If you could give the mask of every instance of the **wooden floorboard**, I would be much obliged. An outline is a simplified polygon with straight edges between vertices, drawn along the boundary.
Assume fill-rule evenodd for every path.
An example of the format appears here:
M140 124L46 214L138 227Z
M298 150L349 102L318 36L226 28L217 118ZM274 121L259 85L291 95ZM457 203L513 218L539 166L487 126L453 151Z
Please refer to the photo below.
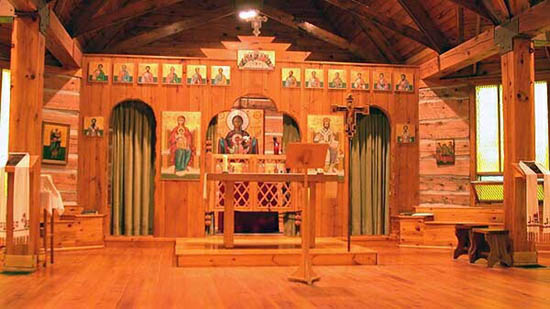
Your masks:
M379 266L319 266L314 269L323 278L312 287L287 281L294 267L175 268L174 263L174 251L170 248L115 247L102 249L56 253L56 264L29 275L0 275L0 308L107 308L111 307L168 308L311 308L315 307L382 308L548 308L550 301L550 268L529 269L496 267L489 270L483 261L470 265L464 256L453 262L450 250L398 248L394 242L378 242L361 242L379 253ZM539 262L550 265L549 257L542 257Z

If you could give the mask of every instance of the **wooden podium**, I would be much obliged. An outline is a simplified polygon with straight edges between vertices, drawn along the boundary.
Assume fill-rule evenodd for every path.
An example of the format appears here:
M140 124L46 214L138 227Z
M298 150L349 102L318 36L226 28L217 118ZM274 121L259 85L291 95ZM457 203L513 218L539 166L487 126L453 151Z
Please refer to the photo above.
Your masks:
M303 170L304 174L304 187L305 191L304 198L304 205L302 213L301 235L302 241L302 252L301 261L297 270L289 278L289 280L311 284L321 278L313 272L312 265L312 261L310 253L310 248L312 239L311 235L315 232L312 228L314 219L311 215L311 208L309 195L308 172L308 168L323 168L325 164L325 160L328 149L328 144L298 143L289 143L286 150L287 156L287 160L286 164L287 168L293 168L299 170Z

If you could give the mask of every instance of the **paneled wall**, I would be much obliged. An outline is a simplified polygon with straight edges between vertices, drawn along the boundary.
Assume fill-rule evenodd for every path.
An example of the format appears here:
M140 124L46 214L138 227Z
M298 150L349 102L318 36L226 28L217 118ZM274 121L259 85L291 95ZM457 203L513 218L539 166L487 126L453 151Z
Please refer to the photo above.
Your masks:
M69 71L65 71L46 67L44 78L44 91L43 120L47 122L54 122L66 124L70 124L70 139L68 165L62 165L42 164L42 174L50 174L55 184L62 196L65 206L77 206L78 156L79 119L80 99L81 74Z
M82 66L85 73L90 61L102 61L111 64L115 61L134 63L137 72L137 64L145 62L168 63L181 63L186 64L231 65L231 87L199 86L178 86L123 84L82 82L80 124L85 116L103 116L108 125L113 107L126 100L140 100L152 106L157 122L157 137L161 137L161 111L202 111L202 128L201 141L204 149L206 129L211 118L221 111L229 110L237 98L246 95L262 95L273 100L281 112L287 113L295 118L302 132L307 132L307 114L330 114L332 104L343 104L349 90L307 89L281 89L281 67L294 67L323 69L327 82L327 68L346 68L349 82L349 69L355 66L372 68L376 66L336 63L294 62L282 57L277 59L277 65L274 71L242 71L237 69L235 60L162 58L158 57L104 56L85 55ZM396 123L418 123L418 92L411 93L377 92L370 91L354 92L354 96L360 105L369 104L379 106L388 116L392 127L390 208L392 214L413 209L418 200L418 144L397 145L394 129ZM156 161L154 235L159 236L187 236L194 237L204 235L204 215L205 203L202 197L203 181L187 181L161 180L159 175L160 161ZM108 180L109 133L106 129L107 135L102 138L85 137L79 132L78 196L80 205L87 209L96 209L109 215ZM322 185L318 191L317 234L327 236L345 235L347 227L347 183ZM391 72L404 71L416 74L417 67L387 67ZM200 163L204 171L204 154ZM160 153L160 146L157 141L156 152Z
M419 92L419 126L420 158L419 162L420 170L420 182L419 201L421 206L470 206L470 104L472 88L464 86L450 87L421 88ZM437 141L447 139L454 139L456 157L454 165L437 165L435 157Z

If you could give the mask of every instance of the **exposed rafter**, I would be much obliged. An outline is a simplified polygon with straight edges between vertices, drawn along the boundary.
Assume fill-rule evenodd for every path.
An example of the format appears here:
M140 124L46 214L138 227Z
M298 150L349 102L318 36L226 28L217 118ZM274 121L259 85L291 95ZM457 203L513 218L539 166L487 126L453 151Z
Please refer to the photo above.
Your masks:
M439 53L441 53L449 49L450 45L446 38L434 22L422 4L419 0L398 0L402 7L408 14L413 20L418 27L429 39L431 44L436 48Z
M191 29L198 27L234 14L234 9L232 5L228 5L211 11L199 16L185 19L181 21L138 34L135 36L127 38L107 50L116 51L125 51L132 48L140 47L169 36Z
M47 5L46 1L42 0L9 0L9 1L13 6L16 10L23 11L35 11Z
M511 17L510 14L508 7L505 2L505 0L482 0L483 3L485 7L488 12L494 19L498 20L499 24L507 21Z
M356 16L353 16L358 24L359 24L364 34L371 40L373 44L378 50L381 55L386 58L389 63L402 63L403 61L400 56L396 53L394 48L390 44L387 39L377 25L367 20L357 18Z
M81 27L77 27L73 32L75 36L80 36L87 33L95 31L134 19L157 10L182 2L184 0L157 0L153 1L147 0L140 0L142 1L133 2L114 12L101 15L83 23Z
M284 25L288 26L294 29L304 31L311 36L348 51L364 59L369 59L370 56L365 49L358 45L350 42L346 39L340 36L319 27L306 21L297 20L293 15L269 6L264 5L262 9L262 13Z
M434 78L447 75L491 56L498 54L498 49L494 37L495 28L492 28L454 48L426 62L420 66L420 71L421 79ZM546 0L514 17L518 19L519 29L519 36L533 37L550 30L550 0Z
M482 4L480 0L447 0L457 4L479 15L480 16L485 18L490 21L495 25L499 25L500 21L489 13L485 6Z
M82 1L78 7L73 10L72 15L67 28L74 34L76 29L83 28L88 23L89 23L93 16L105 6L110 1L98 0L92 0L90 1Z
M382 26L387 29L417 42L432 49L437 49L423 33L399 21L373 10L368 6L357 1L335 0L323 0L360 18L369 20Z

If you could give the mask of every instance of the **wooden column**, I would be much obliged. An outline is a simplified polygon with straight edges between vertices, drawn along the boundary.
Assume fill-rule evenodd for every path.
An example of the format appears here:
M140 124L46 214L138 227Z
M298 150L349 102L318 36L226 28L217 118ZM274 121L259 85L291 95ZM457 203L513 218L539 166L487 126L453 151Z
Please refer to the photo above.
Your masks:
M509 230L514 253L514 264L536 263L536 256L533 243L528 242L527 236L526 217L525 186L520 178L514 178L514 165L521 160L535 160L534 78L535 69L534 58L534 50L530 39L520 38L513 38L513 50L501 56L502 79L503 89L504 142L504 188L505 228Z
M43 92L43 78L45 51L45 38L39 31L39 18L33 19L29 17L16 17L13 22L11 60L10 64L11 74L11 92L9 138L9 152L27 152L31 155L41 155L41 139ZM31 239L35 240L33 246L29 250L29 254L37 254L38 246L40 211L34 211L31 204L31 225L30 229ZM40 177L34 177L35 182L31 184L31 196L30 201L40 201L39 191L40 185ZM35 171L40 171L40 159L37 164Z

